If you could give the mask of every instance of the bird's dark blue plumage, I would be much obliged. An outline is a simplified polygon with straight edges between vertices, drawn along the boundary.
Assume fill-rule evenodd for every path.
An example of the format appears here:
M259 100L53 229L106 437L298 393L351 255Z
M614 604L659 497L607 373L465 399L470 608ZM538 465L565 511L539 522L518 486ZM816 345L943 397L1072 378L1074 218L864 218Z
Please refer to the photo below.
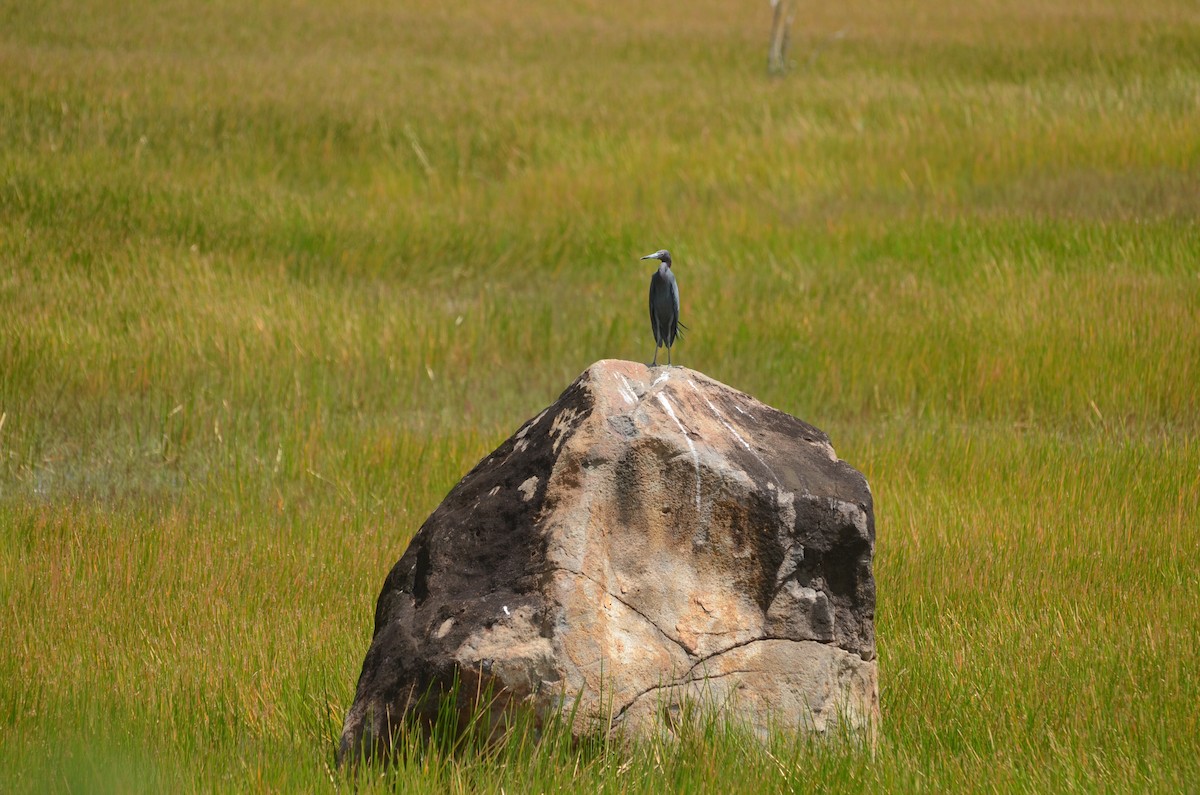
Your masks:
M654 356L651 366L657 366L657 354L660 347L667 346L669 367L671 363L671 348L680 332L682 325L679 321L679 294L678 285L672 270L672 261L668 250L660 250L641 259L655 259L660 261L660 265L651 278L649 294L649 311L652 330L656 344Z

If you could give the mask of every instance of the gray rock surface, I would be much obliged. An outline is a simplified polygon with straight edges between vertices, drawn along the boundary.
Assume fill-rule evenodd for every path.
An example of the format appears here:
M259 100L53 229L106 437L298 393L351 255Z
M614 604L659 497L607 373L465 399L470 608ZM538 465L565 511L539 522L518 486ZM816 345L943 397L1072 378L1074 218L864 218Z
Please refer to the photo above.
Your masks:
M608 360L590 366L548 409L534 417L462 479L422 526L384 583L375 614L375 629L341 739L340 758L387 753L404 716L424 726L436 715L438 697L459 682L457 707L467 713L479 691L493 691L491 718L498 726L504 710L520 702L544 719L557 709L574 717L573 731L672 731L690 703L726 710L761 733L773 726L824 731L838 723L867 728L878 714L877 664L875 660L872 497L864 476L837 458L824 432L695 371Z

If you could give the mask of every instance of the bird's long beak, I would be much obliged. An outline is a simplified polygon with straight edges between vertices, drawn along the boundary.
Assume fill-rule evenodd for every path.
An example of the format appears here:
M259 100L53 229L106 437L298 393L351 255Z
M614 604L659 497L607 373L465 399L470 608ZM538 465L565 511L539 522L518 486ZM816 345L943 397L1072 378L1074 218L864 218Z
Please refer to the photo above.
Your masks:
M657 252L649 255L647 255L641 258L642 260L651 259L658 259L658 257Z

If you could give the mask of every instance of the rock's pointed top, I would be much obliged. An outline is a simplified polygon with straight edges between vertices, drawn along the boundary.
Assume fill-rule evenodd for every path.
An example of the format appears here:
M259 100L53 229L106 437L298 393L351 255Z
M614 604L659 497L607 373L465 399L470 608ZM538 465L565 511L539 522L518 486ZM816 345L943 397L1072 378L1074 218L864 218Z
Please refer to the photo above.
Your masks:
M595 409L612 416L627 413L646 400L654 400L673 420L685 425L693 439L698 435L719 445L722 439L748 451L752 449L751 439L759 446L773 450L778 437L788 440L801 440L818 448L831 460L837 460L827 434L810 424L766 404L701 372L681 366L649 366L641 363L615 359L596 361L584 371L564 394L584 385L591 393Z

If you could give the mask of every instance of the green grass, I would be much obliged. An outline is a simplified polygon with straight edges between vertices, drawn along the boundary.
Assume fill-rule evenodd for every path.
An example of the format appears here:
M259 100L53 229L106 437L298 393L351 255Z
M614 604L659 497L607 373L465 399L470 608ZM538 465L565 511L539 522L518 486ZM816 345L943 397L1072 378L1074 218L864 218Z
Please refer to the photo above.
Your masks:
M1200 16L1190 2L1101 0L800 4L789 76L765 76L769 8L725 3L516 4L163 2L148 10L95 1L0 4L0 780L3 791L326 791L350 787L330 763L368 641L377 588L414 531L461 475L598 358L648 359L643 254L664 246L674 252L689 332L675 358L828 430L840 455L867 474L876 498L882 724L876 749L780 736L766 749L718 721L673 746L513 742L479 755L430 751L392 769L363 771L359 786L415 792L892 790L1183 790L1199 781L1200 518Z

